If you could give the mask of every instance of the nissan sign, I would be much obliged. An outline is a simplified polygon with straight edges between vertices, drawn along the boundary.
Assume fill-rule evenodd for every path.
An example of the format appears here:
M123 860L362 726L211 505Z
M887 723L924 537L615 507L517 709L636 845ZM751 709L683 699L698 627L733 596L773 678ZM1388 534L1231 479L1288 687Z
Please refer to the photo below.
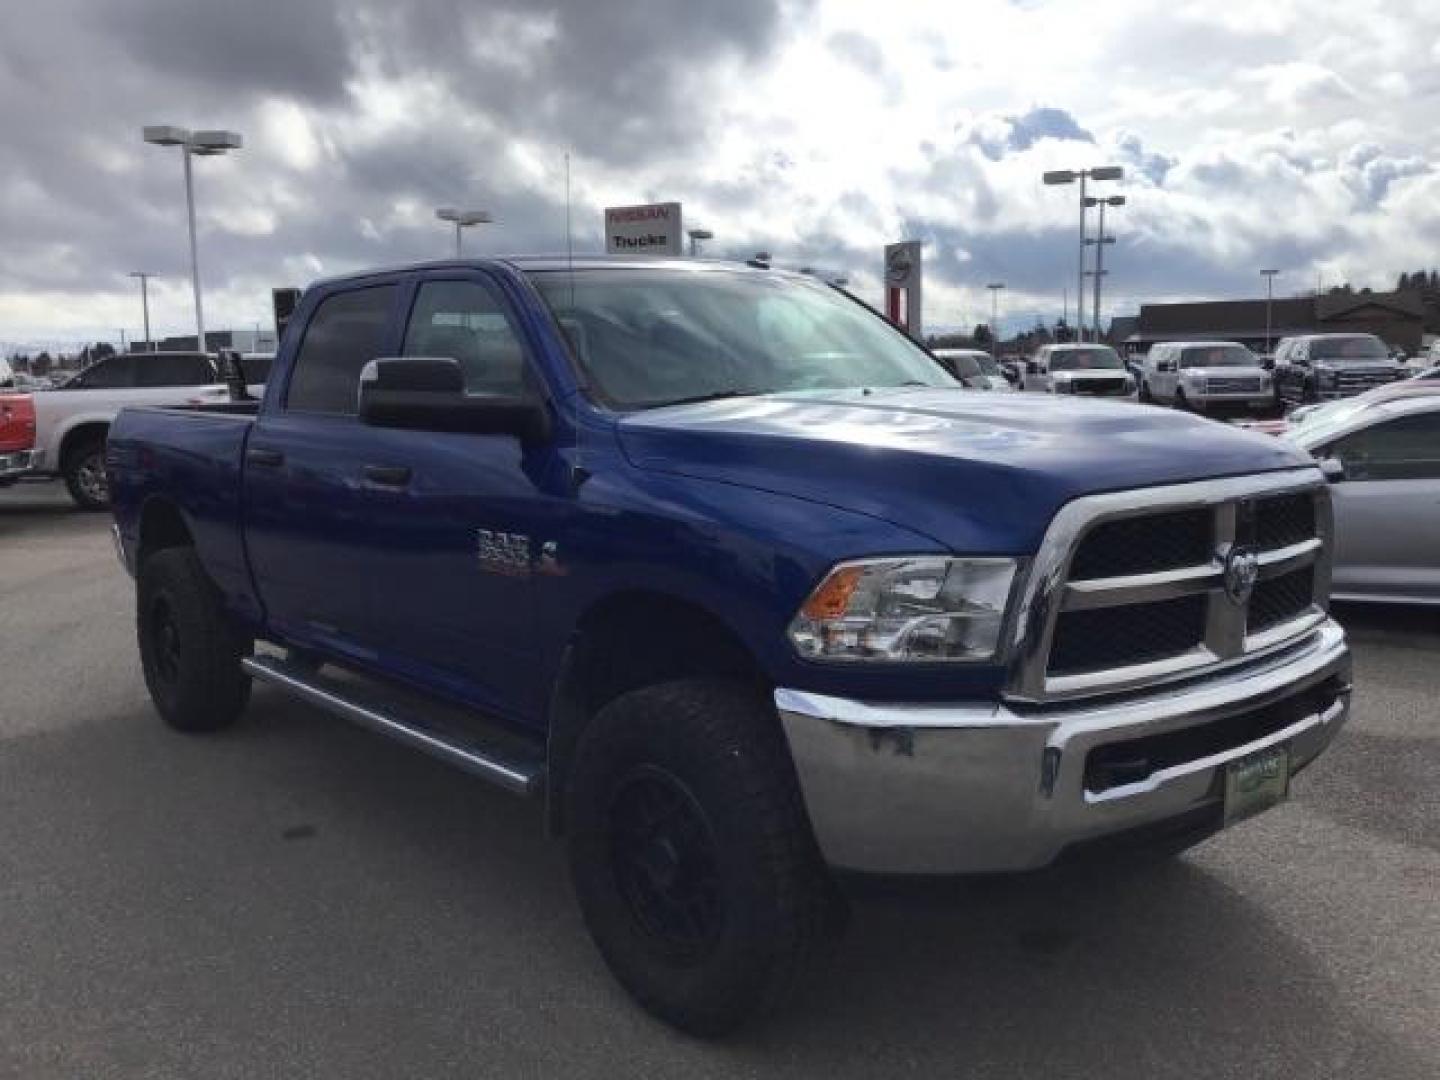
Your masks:
M605 208L606 252L612 254L638 254L681 255L683 238L680 202L670 202L632 206Z

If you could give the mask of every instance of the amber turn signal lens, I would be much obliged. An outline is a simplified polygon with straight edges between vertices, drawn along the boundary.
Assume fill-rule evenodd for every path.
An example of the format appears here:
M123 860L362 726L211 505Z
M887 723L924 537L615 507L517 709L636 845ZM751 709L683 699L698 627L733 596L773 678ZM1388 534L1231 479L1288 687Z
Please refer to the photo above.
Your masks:
M818 621L838 619L846 614L851 598L866 569L861 565L841 566L833 571L808 599L802 609L803 617Z

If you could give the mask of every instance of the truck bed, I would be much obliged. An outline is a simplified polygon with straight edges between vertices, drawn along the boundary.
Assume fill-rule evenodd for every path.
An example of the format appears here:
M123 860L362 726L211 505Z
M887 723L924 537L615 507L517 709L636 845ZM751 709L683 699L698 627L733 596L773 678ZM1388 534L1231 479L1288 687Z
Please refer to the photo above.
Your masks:
M221 402L199 406L126 408L120 412L110 430L107 447L107 465L113 509L125 552L141 551L140 518L147 501L160 496L175 506L199 554L232 609L243 617L258 619L261 611L245 560L241 516L244 449L260 405L256 402Z

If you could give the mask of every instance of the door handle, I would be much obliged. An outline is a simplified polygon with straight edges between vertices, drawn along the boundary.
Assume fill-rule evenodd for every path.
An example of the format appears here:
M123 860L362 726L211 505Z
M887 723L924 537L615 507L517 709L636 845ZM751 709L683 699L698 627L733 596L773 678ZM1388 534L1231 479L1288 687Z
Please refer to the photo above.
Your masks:
M284 464L284 454L277 450L260 447L247 448L246 457L247 463L258 466L277 467Z
M366 465L363 469L363 474L366 480L378 484L397 487L407 485L411 477L411 469L407 466L394 466Z

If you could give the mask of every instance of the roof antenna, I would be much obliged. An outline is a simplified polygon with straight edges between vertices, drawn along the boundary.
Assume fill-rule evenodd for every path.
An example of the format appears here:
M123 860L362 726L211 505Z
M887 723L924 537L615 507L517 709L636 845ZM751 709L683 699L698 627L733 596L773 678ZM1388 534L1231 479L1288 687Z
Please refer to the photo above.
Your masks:
M573 330L567 329L562 319L560 326L567 339L574 362L576 386L572 400L572 420L575 432L575 447L571 478L572 493L577 492L589 475L583 464L583 432L580 408L580 400L584 383L584 362L580 352L580 336ZM565 200L568 302L569 319L574 323L575 300L570 155L568 150L565 154Z

